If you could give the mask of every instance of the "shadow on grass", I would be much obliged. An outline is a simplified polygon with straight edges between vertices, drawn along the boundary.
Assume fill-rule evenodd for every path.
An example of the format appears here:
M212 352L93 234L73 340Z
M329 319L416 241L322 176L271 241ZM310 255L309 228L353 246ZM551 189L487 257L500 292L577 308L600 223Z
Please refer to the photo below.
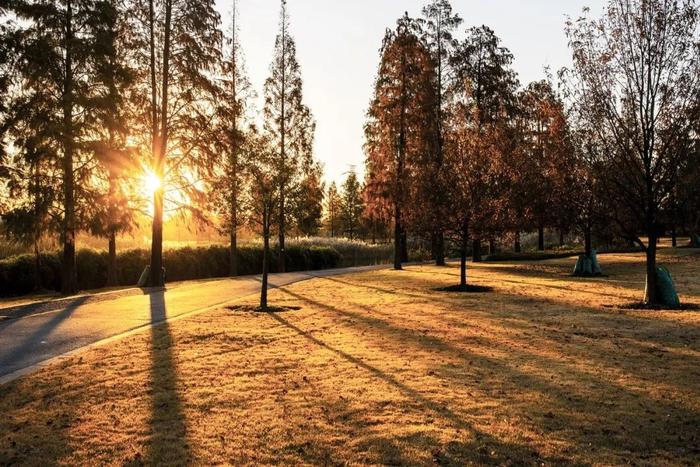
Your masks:
M460 363L441 366L435 375L457 387L464 387L465 383L485 398L499 400L511 415L518 413L538 426L567 439L581 449L593 442L597 449L619 453L625 450L643 458L652 452L664 457L668 451L699 460L698 452L689 449L689 441L700 437L700 432L694 424L700 415L697 409L675 398L653 398L634 381L627 383L619 381L612 367L621 363L612 355L612 361L600 361L611 367L602 371L592 370L586 362L589 357L596 361L597 352L611 352L597 340L586 343L584 353L576 345L560 357L557 353L546 355L531 352L524 344L537 328L536 320L525 335L503 349L512 358L484 355L483 347L497 349L505 344L484 336L478 350L466 349L442 338L390 322L390 313L353 303L353 307L362 309L368 313L351 311L315 301L311 298L283 289L286 294L349 319L342 324L357 328L364 340L370 338L369 330L374 331L380 341L388 339L397 343L397 353L429 352L457 358ZM432 410L439 412L433 402L389 375L340 350L329 349L351 362L373 373ZM660 372L652 367L639 381L667 383ZM534 401L525 403L509 394L524 391L540 394ZM442 415L453 421L458 428L467 423L441 404ZM650 355L641 363L625 365L632 376L656 356ZM470 373L479 368L479 377L474 381L465 380L465 368ZM330 347L311 335L305 336L319 345ZM527 363L527 371L515 362L516 358ZM507 329L511 324L505 320L503 327ZM633 428L635 435L626 434ZM494 321L499 317L485 318ZM562 348L560 342L554 348Z
M462 293L484 293L493 291L495 289L492 287L468 284L466 285L456 285L444 287L440 287L433 290L441 292Z
M178 391L177 372L176 364L173 354L173 340L167 318L167 308L163 290L150 293L151 323L161 323L151 328L151 380L152 410L150 422L150 436L147 452L144 460L146 464L155 465L183 465L189 463L190 451L187 441L186 421Z
M451 451L458 451L461 457L445 463L447 465L459 465L465 461L478 462L483 465L510 465L513 461L520 462L524 459L538 460L544 462L561 462L561 459L543 459L538 452L525 445L504 442L489 434L478 429L444 404L432 400L399 380L390 374L349 353L330 345L278 315L272 313L271 318L318 346L323 348L388 384L438 417L448 420L456 429L465 431L472 435L471 439L464 441L450 441L447 450L438 449L440 442L436 439L430 437L430 443L437 448L434 455L449 456ZM390 465L410 465L412 461L403 455L407 444L411 444L411 437L422 435L412 435L406 438L396 437L391 438L381 437L364 441L364 448L380 452L380 463ZM301 296L282 289L286 293L311 303L315 303Z
M298 311L302 309L302 307L296 306L269 306L265 309L260 308L259 306L249 305L232 305L225 308L235 312L260 313L262 314L267 313L283 313L287 312Z

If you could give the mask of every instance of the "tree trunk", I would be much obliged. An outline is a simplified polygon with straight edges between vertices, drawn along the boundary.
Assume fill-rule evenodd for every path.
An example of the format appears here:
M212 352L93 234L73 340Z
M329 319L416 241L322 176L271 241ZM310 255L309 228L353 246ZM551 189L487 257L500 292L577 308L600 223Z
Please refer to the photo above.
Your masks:
M73 156L74 148L73 107L74 103L73 88L73 66L72 62L73 54L72 48L73 38L72 11L72 1L68 0L66 4L65 70L63 96L63 147L64 151L63 166L64 209L62 279L62 295L74 295L78 290L75 251L76 222L74 190Z
M113 229L109 231L108 248L108 254L107 277L107 287L113 287L118 285L117 271L116 250L116 234Z
M443 231L438 231L436 237L436 249L434 257L436 266L446 266L445 240Z
M586 226L584 233L585 255L590 258L592 254L592 239L591 228L590 226Z
M42 289L41 270L41 260L38 235L35 235L34 246L34 281L34 291L38 291Z
M232 228L230 235L230 241L229 254L230 260L229 277L235 277L238 275L237 252L237 236L236 229Z
M402 260L401 262L402 254L402 238L401 215L401 210L398 203L395 203L395 211L394 218L395 216L394 229L394 270L402 270Z
M402 262L408 262L409 258L408 253L407 232L406 232L405 228L402 228L401 235L401 258Z
M466 234L467 233L463 233L463 237L460 246L460 286L466 287L467 283L467 277L466 272L467 264L467 244L468 240Z
M151 255L151 265L149 283L150 287L164 287L164 272L162 255L164 187L163 179L165 172L165 160L168 142L168 110L170 43L171 32L172 0L165 0L165 30L164 34L162 96L160 119L161 117L160 137L158 141L158 149L155 167L155 173L161 183L159 188L154 192L154 212Z
M263 255L263 260L261 288L260 303L260 308L263 312L268 309L267 297L268 285L269 263L269 238L270 234L269 229L269 222L268 209L264 207L263 218L263 238L264 242Z
M674 225L671 232L672 240L672 246L673 248L677 248L677 231L675 225Z
M565 243L565 235L563 230L560 230L559 233L559 245L560 247L564 247Z
M656 278L656 264L657 242L657 238L655 234L651 234L649 238L646 254L646 293L644 302L648 305L654 305L658 303L656 288L657 281Z
M520 231L516 231L515 233L514 248L515 253L519 253L522 251L521 242L521 235Z
M474 239L472 245L472 261L476 263L482 261L481 252L481 240L479 239Z
M543 226L539 226L538 229L538 250L540 251L544 251L545 249L544 228Z
M467 283L467 249L469 238L469 222L463 222L461 228L460 227L461 233L459 246L460 254L460 287L466 287Z
M495 239L491 238L489 240L489 254L491 255L495 255L497 252L497 248Z

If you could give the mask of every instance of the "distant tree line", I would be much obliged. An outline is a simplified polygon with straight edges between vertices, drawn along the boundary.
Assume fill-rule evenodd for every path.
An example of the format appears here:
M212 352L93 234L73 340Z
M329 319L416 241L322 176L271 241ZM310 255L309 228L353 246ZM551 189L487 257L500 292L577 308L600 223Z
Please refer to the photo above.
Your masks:
M512 68L513 56L488 26L466 28L460 40L455 37L463 20L453 12L449 0L431 0L423 9L420 19L404 14L385 35L365 130L366 176L364 187L365 215L393 227L396 270L407 258L407 237L412 236L430 240L435 264L444 264L448 243L461 259L461 286L467 287L466 259L469 251L478 262L486 244L492 251L498 241L510 240L516 252L521 250L521 233L537 231L538 249L545 250L545 229L582 235L587 256L591 256L595 238L616 238L640 246L647 254L647 303L656 304L656 253L658 238L665 233L686 233L697 243L700 141L700 53L697 4L689 0L610 0L602 18L591 18L587 9L579 19L567 21L566 30L573 56L573 67L547 79L522 86Z

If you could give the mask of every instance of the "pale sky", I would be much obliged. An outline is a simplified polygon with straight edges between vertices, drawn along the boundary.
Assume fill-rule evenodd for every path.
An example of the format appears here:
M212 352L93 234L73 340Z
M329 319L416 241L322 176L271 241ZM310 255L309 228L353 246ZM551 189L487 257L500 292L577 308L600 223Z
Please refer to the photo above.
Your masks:
M407 11L412 16L418 16L425 1L421 0L288 0L292 33L297 43L297 54L304 81L304 99L316 119L315 157L325 165L325 180L341 182L352 167L356 167L359 175L363 175L363 127L379 60L379 50L385 29L394 26L397 18ZM566 14L576 18L587 5L598 15L605 0L452 0L453 9L465 20L456 37L461 37L468 27L485 24L493 29L515 56L514 68L523 84L545 78L544 67L549 66L553 71L571 63L564 32ZM245 54L248 74L259 96L258 108L262 108L262 88L269 71L279 16L279 0L238 0L241 44ZM227 25L230 17L231 0L216 0Z

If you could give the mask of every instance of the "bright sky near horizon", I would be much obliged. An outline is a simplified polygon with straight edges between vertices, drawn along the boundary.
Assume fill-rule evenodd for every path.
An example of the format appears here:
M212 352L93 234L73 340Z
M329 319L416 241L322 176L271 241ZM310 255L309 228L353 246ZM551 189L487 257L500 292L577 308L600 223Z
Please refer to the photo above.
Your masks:
M355 167L359 175L363 174L363 127L379 60L379 50L386 27L394 27L397 18L407 11L412 16L418 16L426 0L288 0L292 34L297 42L297 54L304 81L304 99L316 119L315 155L324 165L326 180L341 183L348 171ZM585 5L591 7L593 13L600 14L605 0L452 0L453 9L465 20L456 37L461 38L468 27L485 24L493 29L515 56L514 68L523 84L544 78L546 65L554 70L570 64L571 60L564 33L566 15L577 18ZM240 36L249 76L258 96L257 106L261 109L263 84L268 75L279 18L279 0L238 0ZM232 0L216 0L224 22L229 25Z

